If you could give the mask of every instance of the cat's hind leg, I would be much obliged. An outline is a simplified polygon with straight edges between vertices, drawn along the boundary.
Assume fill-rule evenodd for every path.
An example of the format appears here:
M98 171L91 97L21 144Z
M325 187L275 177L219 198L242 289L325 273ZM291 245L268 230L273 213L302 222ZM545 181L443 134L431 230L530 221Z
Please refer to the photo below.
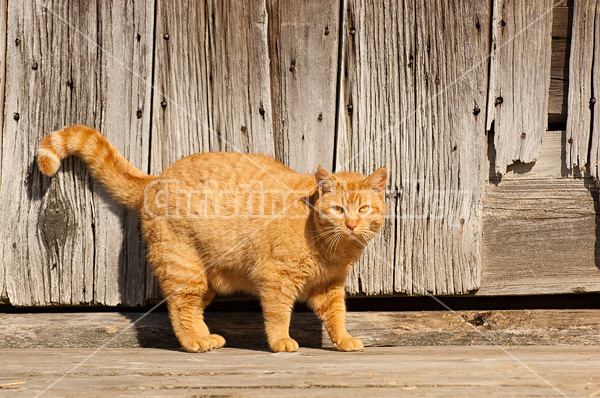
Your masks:
M297 342L289 336L289 330L291 315L295 299L292 293L293 289L285 286L281 279L263 283L260 289L260 299L264 317L267 337L270 348L275 352L294 352L298 350L299 346Z
M148 257L160 284L163 295L167 300L168 311L174 331L183 349L190 352L202 352L211 350L222 346L225 342L223 338L216 335L212 337L203 319L203 310L212 298L209 288L204 266L200 258L192 254L194 250L183 250L180 244L171 248L164 244L148 244Z
M201 335L208 335L215 349L220 348L224 346L226 342L224 338L217 334L211 334L204 320L204 310L210 303L215 296L215 292L210 288L205 291L197 311L196 316L196 326Z

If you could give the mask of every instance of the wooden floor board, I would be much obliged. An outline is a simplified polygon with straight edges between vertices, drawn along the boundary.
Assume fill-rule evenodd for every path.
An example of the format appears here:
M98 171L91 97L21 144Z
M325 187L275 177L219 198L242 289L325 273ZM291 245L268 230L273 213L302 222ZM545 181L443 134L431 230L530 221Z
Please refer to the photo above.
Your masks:
M597 370L600 366L600 346L587 347L567 346L523 347L469 347L411 347L373 348L357 353L341 353L330 350L302 348L299 352L274 354L260 350L224 349L202 354L193 354L170 350L150 349L104 349L96 353L94 349L0 349L4 370L0 378L0 395L31 396L45 390L44 397L65 396L252 396L399 396L405 394L413 396L442 397L458 396L465 397L546 396L598 396L600 387Z

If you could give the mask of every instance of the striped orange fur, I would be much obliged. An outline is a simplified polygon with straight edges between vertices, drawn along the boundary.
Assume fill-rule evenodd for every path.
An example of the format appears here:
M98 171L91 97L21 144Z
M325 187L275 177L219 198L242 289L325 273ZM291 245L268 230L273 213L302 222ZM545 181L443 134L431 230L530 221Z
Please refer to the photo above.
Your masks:
M142 205L143 191L147 184L157 178L142 172L129 163L109 141L95 129L80 125L63 128L44 137L38 149L37 160L39 168L46 176L53 176L57 171L63 158L73 155L77 156L85 161L93 177L102 183L105 187L119 202L132 209L139 210Z
M241 291L259 296L262 305L268 344L273 351L296 351L299 344L289 336L290 317L295 301L305 301L322 320L336 348L343 351L354 351L363 349L363 342L350 336L345 327L345 281L352 265L357 261L366 245L380 229L385 219L386 209L384 196L387 173L382 167L367 177L358 173L329 173L320 166L314 174L299 174L267 155L231 153L199 153L179 160L155 178L134 168L97 130L82 126L71 126L46 136L39 147L37 160L40 170L48 176L56 173L63 158L74 154L84 160L92 173L118 201L139 212L147 246L147 258L166 298L173 329L184 349L193 352L207 351L224 346L226 339L210 332L204 321L204 309L216 294L229 294Z

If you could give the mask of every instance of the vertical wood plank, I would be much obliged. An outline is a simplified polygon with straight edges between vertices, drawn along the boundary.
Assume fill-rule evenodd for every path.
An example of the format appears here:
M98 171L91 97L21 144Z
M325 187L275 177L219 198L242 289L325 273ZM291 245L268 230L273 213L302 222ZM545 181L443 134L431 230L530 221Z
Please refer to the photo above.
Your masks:
M6 61L7 27L7 0L0 0L0 110L0 148L3 136L4 118L5 113L4 109ZM0 265L0 303L7 302L7 300L5 268ZM0 165L2 165L2 150L0 150ZM0 166L0 185L2 180L1 176L2 174L2 169Z
M490 60L490 81L487 111L487 130L494 126L494 143L496 152L495 173L506 174L506 167L516 161L528 163L535 161L547 126L551 57L551 40L553 0L494 0L492 34L492 52Z
M99 128L112 144L136 167L144 171L148 171L148 158L150 138L150 109L151 105L154 10L154 0L135 2L121 0L114 2L99 1L100 25L98 29L101 34L98 41L102 44L100 73L98 77L98 101L102 106L97 115ZM95 213L102 221L95 224L95 300L106 305L143 305L145 301L146 266L139 225L139 215L126 209L108 196L98 183L94 181Z
M136 110L140 107L149 109L149 90L144 82L127 76L149 77L152 36L147 34L152 28L153 9L140 2L136 5L124 0L103 4L92 2L43 2L27 0L26 4L8 3L8 45L6 67L7 84L5 114L12 115L18 113L18 117L5 118L2 148L2 184L0 190L2 217L1 233L3 264L7 277L7 296L13 305L79 304L84 303L140 305L139 287L134 280L143 269L138 241L126 238L138 225L92 181L83 163L76 159L66 159L56 178L44 178L34 165L36 146L45 134L69 124L82 123L100 128L136 167L144 168L147 157L149 117L137 119ZM131 25L141 28L137 33ZM124 282L127 275L130 285Z
M349 277L349 292L356 293L458 294L475 290L479 284L481 256L481 202L484 162L484 119L481 110L486 102L488 40L490 9L489 3L479 3L475 6L459 1L414 2L410 1L371 3L361 0L349 0L344 12L343 65L336 169L351 169L367 173L384 164L390 171L389 189L398 192L397 201L389 199L390 217L380 238Z
M568 168L577 167L597 178L599 174L598 170L600 129L600 119L597 102L600 90L600 42L598 38L600 34L600 1L594 0L582 0L574 2L573 15L573 24L571 42L571 52L569 64L569 78L570 86L568 98L567 130L565 148Z
M264 153L274 157L274 150L269 59L267 40L267 29L268 19L265 0L244 2L215 0L207 2L211 15L208 28L209 55L207 68L209 72L210 129L216 134L216 139L210 150Z
M296 2L269 0L269 41L271 65L271 81L274 112L274 128L277 159L299 172L304 173L314 172L318 163L331 171L333 167L336 102L339 36L340 0L325 1L315 0Z
M157 89L153 105L154 113L151 159L151 170L156 175L182 157L198 152L219 151L259 152L274 155L268 57L266 38L267 22L265 2L238 3L230 2L214 2L208 0L191 5L183 1L158 1L155 62L155 78Z
M208 0L192 3L180 0L174 1L158 0L154 80L157 84L157 91L154 95L150 167L153 174L158 174L171 164L183 157L197 152L228 151L263 153L274 156L273 126L267 38L267 14L265 1L240 2ZM154 280L149 279L147 298L155 298L158 294Z

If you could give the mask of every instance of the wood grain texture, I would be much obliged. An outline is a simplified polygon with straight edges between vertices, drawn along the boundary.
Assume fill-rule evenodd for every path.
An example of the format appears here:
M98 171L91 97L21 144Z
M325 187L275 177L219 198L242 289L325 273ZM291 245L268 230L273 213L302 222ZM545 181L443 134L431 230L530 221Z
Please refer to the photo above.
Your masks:
M351 0L345 8L343 34L343 64L341 77L337 157L336 169L350 169L366 173L386 164L390 173L389 189L397 194L388 201L390 217L379 238L350 275L348 286L351 293L363 292L369 294L394 293L421 294L425 293L448 294L466 293L478 288L481 257L481 202L484 160L484 108L486 99L489 41L490 4L481 1L475 5L452 1L425 2L417 5L409 2L368 3L360 0ZM436 32L445 32L443 37Z
M6 68L6 60L7 26L7 0L0 0L0 109L3 109L0 112L0 144L2 141L4 122L5 78ZM0 265L0 303L7 301L5 266ZM0 150L0 185L2 180L2 150Z
M598 38L600 34L600 1L594 0L575 1L574 10L569 73L570 88L568 96L567 139L566 154L568 167L578 167L597 179L599 175L598 162L600 155L600 112L598 112L597 98L600 91L600 48L600 42Z
M151 158L151 172L157 174L182 157L198 152L221 151L255 152L274 155L270 93L266 6L264 2L246 2L242 3L205 1L191 7L185 1L159 1L157 14L155 64L156 93L153 105L154 113Z
M314 0L299 2L269 0L269 44L271 64L271 80L274 115L274 128L277 159L297 171L303 173L313 173L319 164L331 171L333 167L336 111L336 95L338 63L340 0L326 1Z
M62 397L72 395L74 391L83 396L105 397L150 395L155 396L185 397L189 395L251 397L277 396L296 397L316 396L321 397L450 397L548 397L561 396L594 398L600 393L597 380L600 346L511 347L507 348L474 346L468 347L398 347L372 348L352 354L306 348L294 354L276 354L255 350L222 349L209 353L199 354L153 349L104 349L94 355L94 349L1 350L0 354L7 366L0 379L8 395L35 396L45 391L50 384L75 367L73 372L43 394L49 397Z
M504 174L507 166L515 161L532 162L536 160L537 156L547 124L551 58L552 0L494 0L492 26L492 52L490 60L490 79L487 112L487 129L494 127L495 135L494 144L497 152L495 168L495 173Z
M564 160L565 132L549 131L544 138L538 160L533 166L521 163L511 166L500 182L496 180L487 185L484 200L484 224L482 283L477 295L513 295L600 292L600 206L598 190L591 178L582 179L564 178L566 171Z
M6 299L15 305L40 305L94 303L112 305L123 303L129 305L140 304L144 294L139 285L146 275L135 216L126 214L89 176L83 164L78 159L67 159L54 179L43 178L34 164L36 147L44 135L65 125L80 123L97 127L139 168L147 168L150 87L142 80L150 78L153 9L121 1L104 4L68 2L42 4L33 0L26 4L9 3L6 66L6 92L5 113L12 116L4 119L2 149L2 184L0 189L2 257L6 278ZM139 108L146 110L146 115L138 119L136 113Z
M348 312L347 317L347 327L350 334L362 340L366 347L415 346L460 346L500 344L504 346L527 345L600 345L600 310L510 310L472 311ZM107 343L109 348L149 348L180 349L179 344L174 334L167 313L156 312L145 315L141 312L119 313L93 313L80 313L0 314L0 349L16 348L20 349L35 348L39 349L56 348L95 348ZM206 312L206 321L212 331L226 337L228 348L268 349L264 329L264 321L261 313L242 313ZM332 348L332 344L320 320L313 313L293 313L290 330L291 336L298 341L301 347Z

